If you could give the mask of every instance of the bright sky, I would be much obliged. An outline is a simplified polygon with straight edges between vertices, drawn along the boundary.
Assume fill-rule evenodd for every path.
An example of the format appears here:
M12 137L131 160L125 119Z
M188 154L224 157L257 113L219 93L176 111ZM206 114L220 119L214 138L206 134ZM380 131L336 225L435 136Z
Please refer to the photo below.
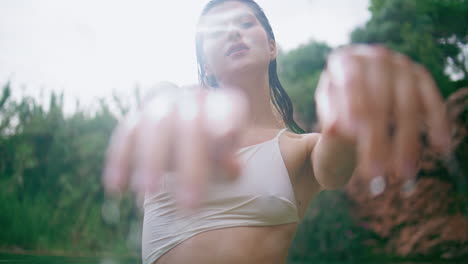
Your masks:
M161 81L171 81L181 85L197 82L194 42L195 26L199 13L207 0L175 0L167 1L145 0L122 1L116 0L83 0L79 1L45 0L41 1L27 0L0 1L0 85L11 79L15 94L22 93L37 95L40 89L64 91L67 104L74 105L74 98L78 98L86 104L94 101L96 97L107 97L114 91L120 95L129 95L137 83L141 88L149 87ZM369 0L258 0L269 18L279 44L286 52L311 39L324 41L333 46L348 43L349 34L356 26L364 24L369 18L370 14L367 9ZM24 91L17 87L26 87Z

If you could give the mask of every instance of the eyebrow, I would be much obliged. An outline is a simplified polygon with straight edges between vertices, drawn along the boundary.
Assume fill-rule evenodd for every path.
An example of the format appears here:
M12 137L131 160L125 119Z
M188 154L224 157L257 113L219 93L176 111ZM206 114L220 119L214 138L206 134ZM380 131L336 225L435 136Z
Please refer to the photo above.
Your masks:
M255 16L249 13L244 13L235 18L237 19L241 19L246 17L249 18L256 18Z
M240 11L237 10L233 11L223 12L221 13L209 15L210 17L209 21L211 22L207 24L221 24L232 19L233 20L239 20L245 18L251 18L255 19L257 17L249 12Z

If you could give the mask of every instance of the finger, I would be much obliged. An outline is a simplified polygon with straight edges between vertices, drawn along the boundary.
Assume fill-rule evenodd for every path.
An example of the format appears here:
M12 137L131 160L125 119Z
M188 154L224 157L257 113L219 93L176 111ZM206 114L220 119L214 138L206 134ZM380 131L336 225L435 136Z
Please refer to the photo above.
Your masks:
M364 159L367 163L368 167L375 176L382 176L389 167L390 148L390 137L389 132L391 111L393 107L394 89L394 79L393 81L394 71L392 61L392 54L385 49L381 48L376 48L367 61L365 66L367 82L364 85L364 93L368 94L368 108L369 114L365 115L370 129L368 150L365 150L366 155Z
M209 134L213 139L222 138L229 134L238 133L245 127L247 117L248 105L244 94L239 91L231 89L224 89L224 91L219 91L207 93L206 95L203 112L205 128Z
M143 118L137 144L137 168L133 180L133 185L136 192L141 195L147 191L154 192L158 190L162 177L169 169L169 162L171 157L170 152L171 148L173 125L173 118L175 109L174 102L174 94L164 94L157 97L145 106Z
M376 177L383 177L383 173L382 173L376 169L372 170L371 167L371 162L372 158L369 152L373 146L371 146L372 142L371 140L372 132L369 123L364 122L358 127L357 132L358 130L356 141L356 149L358 157L358 167L357 167L359 174L363 176L367 179L370 180Z
M241 172L241 165L236 152L232 151L228 152L224 152L217 155L215 153L211 159L213 162L213 171L211 176L213 181L235 181L240 176Z
M202 193L207 182L208 175L212 170L209 161L209 157L207 145L207 139L202 122L202 117L201 98L200 94L187 93L179 100L178 115L178 131L180 131L179 137L176 144L177 152L177 184L178 186L176 195L180 205L185 208L192 209L197 207L200 201Z
M398 175L408 178L414 177L418 169L418 163L421 154L420 127L422 115L421 103L418 89L412 71L412 66L410 61L402 56L398 56L395 61L395 68L397 72L395 82L395 106L396 128L393 147L393 155L394 167Z
M383 176L388 165L385 158L388 154L384 153L390 150L385 146L384 139L388 132L386 128L386 124L380 120L375 119L371 122L365 122L361 125L359 129L358 142L358 151L360 159L362 172L369 176L374 177L379 176Z
M172 115L157 122L148 121L142 126L139 145L138 164L134 177L134 186L136 191L141 194L148 191L153 193L158 191L164 174L169 170L170 158L171 158L172 128Z
M449 123L446 112L446 108L443 102L443 100L433 79L429 72L425 68L420 65L415 65L415 70L419 88L419 93L425 115L429 128L428 134L432 146L443 152L448 152L450 149L450 130Z
M207 138L208 142L209 162L212 164L213 172L211 176L213 176L215 181L220 180L235 180L240 176L241 168L238 155L237 154L241 135L238 131L234 131L231 133L225 134L224 137L217 138L217 140L215 140L208 134Z
M387 114L388 110L388 98L383 99L384 92L379 91L386 89L388 94L388 80L384 81L389 70L375 63L369 65L369 59L365 60L360 56L349 55L349 53L336 56L330 63L330 70L333 81L338 89L337 94L346 95L342 102L347 102L344 108L339 114L344 115L348 113L348 123L346 132L354 135L357 140L357 145L361 172L369 176L376 176L383 175L388 147L388 134L386 129L388 120Z
M219 168L221 173L227 172L232 180L239 174L240 168L235 155L239 144L239 140L242 133L245 128L247 109L247 101L244 95L235 90L226 90L221 92L211 92L207 94L204 106L204 118L203 122L205 125L204 129L207 133L207 140L209 143L209 151L213 156L210 157L215 166Z
M148 104L158 96L161 95L165 96L163 95L170 93L174 93L180 89L176 84L170 82L164 81L156 84L148 90L143 93L142 101L141 103L145 106Z
M330 79L330 75L327 71L323 71L320 77L315 94L315 99L317 107L317 112L321 128L322 133L331 134L336 134L336 124L338 119L337 108L332 107L333 102L331 101L335 94L334 89L331 85Z
M351 56L349 53L339 52L329 57L328 70L331 84L329 89L331 93L330 95L336 103L332 106L336 112L337 128L346 134L354 134L356 123L362 116L364 103L362 105L362 90L363 86L362 69L363 62L356 56Z
M226 170L228 178L228 179L232 180L236 179L240 176L241 172L241 165L237 157L234 153L229 153L231 154L226 155L224 160L223 161L223 165Z
M334 73L334 80L341 84L337 85L337 97L340 101L340 95L342 95L341 99L342 109L339 114L340 117L345 117L344 123L347 132L356 135L359 126L364 122L372 122L372 115L379 114L374 110L380 110L371 108L377 103L375 99L379 99L377 94L372 91L373 86L376 86L376 89L380 89L380 82L378 86L374 84L378 82L369 78L379 79L373 75L375 73L370 71L374 69L367 64L369 60L360 55L354 55L350 52L341 56L341 71L337 70ZM363 126L370 129L372 126Z
M124 191L127 185L131 169L132 157L134 150L135 131L137 130L138 117L139 113L130 113L121 124L119 124L112 136L106 154L106 160L103 173L103 183L107 192L116 194Z

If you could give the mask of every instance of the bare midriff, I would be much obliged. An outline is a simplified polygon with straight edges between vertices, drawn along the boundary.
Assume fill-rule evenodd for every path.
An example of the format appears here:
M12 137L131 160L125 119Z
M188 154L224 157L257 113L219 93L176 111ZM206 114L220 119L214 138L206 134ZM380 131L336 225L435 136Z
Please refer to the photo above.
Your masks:
M258 264L282 264L286 263L289 247L295 235L297 228L297 223L284 224L272 226L250 227L232 227L213 230L204 232L191 237L167 252L153 264L178 264L184 263L201 264L222 263L229 264L233 263Z

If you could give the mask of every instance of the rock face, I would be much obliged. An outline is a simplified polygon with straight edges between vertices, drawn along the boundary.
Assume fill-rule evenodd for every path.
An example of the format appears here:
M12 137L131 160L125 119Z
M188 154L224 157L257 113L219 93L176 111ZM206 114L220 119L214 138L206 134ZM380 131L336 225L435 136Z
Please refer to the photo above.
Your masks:
M441 156L427 148L423 149L423 156L421 162L421 169L417 181L411 182L395 177L391 177L368 179L358 174L354 175L347 187L347 192L354 205L352 209L357 221L377 234L382 240L386 241L385 253L395 254L401 256L428 256L446 258L457 258L468 255L468 221L467 207L468 153L468 87L459 90L447 100L447 107L449 115L454 124L452 131L453 138L452 143L453 153L450 158L441 159Z

